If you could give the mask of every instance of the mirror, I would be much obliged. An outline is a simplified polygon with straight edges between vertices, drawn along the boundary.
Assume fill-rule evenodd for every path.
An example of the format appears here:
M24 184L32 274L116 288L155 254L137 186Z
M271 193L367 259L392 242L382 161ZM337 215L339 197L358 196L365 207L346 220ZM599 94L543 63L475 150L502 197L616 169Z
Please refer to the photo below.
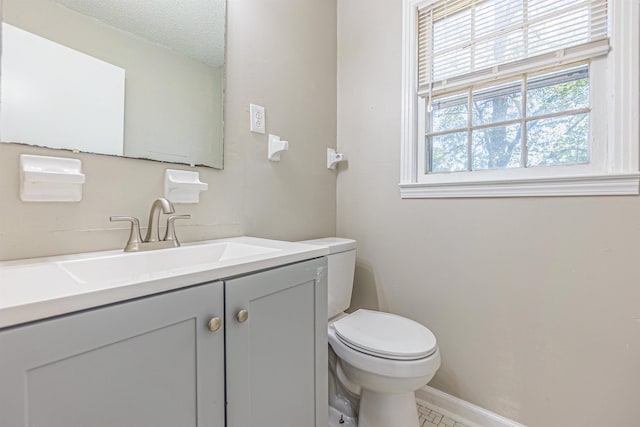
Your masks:
M223 167L223 113L226 4L224 0L2 0L2 49L0 84L0 142L18 143L219 168Z

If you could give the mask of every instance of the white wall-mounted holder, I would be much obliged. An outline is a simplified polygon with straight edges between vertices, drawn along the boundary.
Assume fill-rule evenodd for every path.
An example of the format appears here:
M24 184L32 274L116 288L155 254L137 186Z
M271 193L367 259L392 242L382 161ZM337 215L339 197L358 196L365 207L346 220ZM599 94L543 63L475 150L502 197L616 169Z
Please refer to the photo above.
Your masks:
M336 165L341 162L346 161L346 159L343 154L344 153L337 153L335 149L329 148L328 147L327 152L327 168L330 169L336 169Z
M85 176L82 172L81 160L77 159L21 154L20 159L20 197L22 201L33 202L79 202L82 198L82 186L85 181Z
M200 192L208 190L208 184L200 181L199 176L199 172L192 171L165 169L164 196L173 203L199 203L199 198Z
M279 136L274 135L270 134L268 142L268 159L272 161L280 161L280 154L284 151L288 150L288 141L282 141Z

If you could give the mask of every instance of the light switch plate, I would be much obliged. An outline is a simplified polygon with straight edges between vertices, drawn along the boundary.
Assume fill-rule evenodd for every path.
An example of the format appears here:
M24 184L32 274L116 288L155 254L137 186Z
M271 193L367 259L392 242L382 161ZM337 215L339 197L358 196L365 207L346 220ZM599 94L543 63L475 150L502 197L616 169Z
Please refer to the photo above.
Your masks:
M250 104L250 131L258 133L265 134L266 123L265 108L258 105Z

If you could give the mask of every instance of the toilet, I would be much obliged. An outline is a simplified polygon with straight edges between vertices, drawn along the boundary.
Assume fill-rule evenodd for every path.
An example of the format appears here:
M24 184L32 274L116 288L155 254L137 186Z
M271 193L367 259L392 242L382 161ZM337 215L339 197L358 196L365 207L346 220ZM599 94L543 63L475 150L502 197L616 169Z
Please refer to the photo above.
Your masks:
M335 396L334 383L347 395L359 397L358 427L418 427L419 423L414 393L432 379L440 365L440 355L435 337L431 331L419 323L395 314L361 309L349 314L344 312L350 305L356 258L356 240L340 238L324 238L299 242L329 248L328 263L328 343L335 354L335 366L330 366L330 413L338 411L341 417L353 415L340 413L348 410L349 396Z

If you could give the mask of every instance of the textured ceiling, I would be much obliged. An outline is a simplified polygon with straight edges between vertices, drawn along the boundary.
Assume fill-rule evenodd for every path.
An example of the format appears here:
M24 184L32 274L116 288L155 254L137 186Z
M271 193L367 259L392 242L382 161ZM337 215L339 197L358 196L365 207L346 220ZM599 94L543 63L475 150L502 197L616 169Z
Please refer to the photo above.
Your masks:
M213 66L218 66L224 64L225 16L225 0L54 0L66 7L85 15L93 17L109 25L145 38L195 59Z

